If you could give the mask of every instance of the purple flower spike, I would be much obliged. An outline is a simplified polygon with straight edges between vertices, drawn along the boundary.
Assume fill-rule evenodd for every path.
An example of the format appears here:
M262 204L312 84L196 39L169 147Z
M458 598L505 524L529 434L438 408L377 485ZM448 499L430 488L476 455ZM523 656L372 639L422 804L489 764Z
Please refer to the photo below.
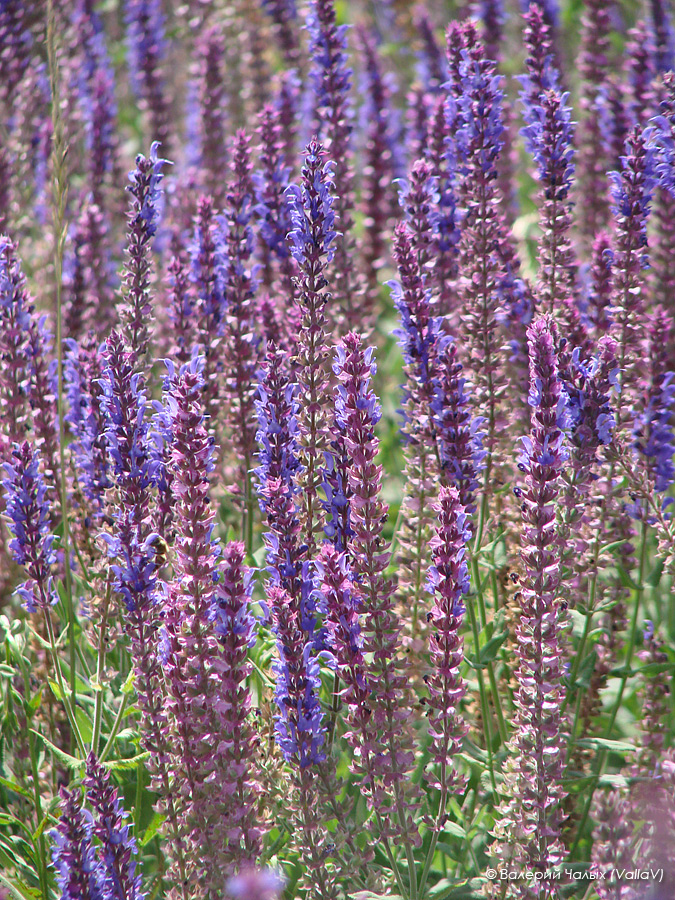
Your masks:
M596 337L607 333L611 324L611 307L613 280L612 275L613 255L610 236L602 230L595 237L592 250L589 293L586 313Z
M284 332L292 336L299 331L300 326L295 305L295 279L297 267L286 237L293 228L289 199L286 192L291 170L284 148L282 114L273 105L266 105L262 110L258 132L260 137L259 165L253 176L256 193L256 213L260 221L260 255L262 260L263 280L265 285L283 298L283 306L278 303L277 315L287 321L280 322Z
M559 77L547 53L550 43L540 7L532 4L526 18L526 42L528 49L528 76L522 79L524 89L521 94L526 125L522 131L527 149L532 155L537 165L537 174L540 185L540 223L542 234L540 241L540 268L537 288L541 310L560 318L567 336L577 346L585 344L585 335L574 297L575 267L570 235L572 224L572 204L570 195L574 174L573 126L571 119L571 108L566 105L568 96L558 88Z
M504 226L499 216L498 163L503 143L502 93L493 62L486 59L484 50L476 35L475 25L470 22L460 25L452 25L448 32L449 60L452 78L451 89L456 99L457 113L454 139L460 174L460 203L466 210L461 228L458 289L462 320L462 328L475 384L473 398L474 408L486 413L488 428L485 444L489 466L493 455L498 412L496 382L498 367L497 317L501 302L501 283L507 273L502 258L494 251L504 243Z
M462 376L463 368L458 359L458 352L455 343L446 338L442 346L438 363L439 372L434 395L430 405L438 441L441 466L441 477L444 484L452 485L458 490L460 504L468 515L475 511L475 495L479 486L478 475L484 467L485 454L480 430L484 422L482 417L472 417L467 382Z
M60 791L61 814L57 827L49 833L53 841L52 858L56 873L56 878L60 893L60 900L107 900L111 895L107 893L104 886L100 864L96 860L92 839L93 829L91 815L82 808L81 794L75 790L70 792L61 786Z
M366 101L363 111L366 125L366 141L362 190L362 206L365 227L363 256L369 293L366 316L372 316L379 292L378 272L387 260L387 247L392 218L397 214L396 194L393 188L393 182L401 167L397 150L399 143L395 129L394 112L391 102L389 84L382 70L382 66L374 40L367 30L363 29L358 33L365 66L364 84Z
M578 220L587 247L594 240L597 233L608 225L608 198L606 172L610 167L609 136L603 126L602 93L605 89L609 66L611 19L611 9L604 0L591 0L583 5L581 44L577 64L580 80L580 119L577 138L579 183L578 202L580 210Z
M110 784L110 776L92 751L87 758L84 784L89 802L96 816L91 833L100 841L99 854L100 858L99 869L103 900L143 900L142 881L140 874L136 874L138 852L136 842L130 832L130 825L125 822L128 817L121 804L117 789Z
M430 543L433 564L429 572L428 589L434 596L434 604L430 612L432 631L429 639L433 669L426 680L429 690L429 726L432 739L431 752L437 768L426 775L429 785L442 791L445 797L448 792L461 793L465 780L458 776L454 758L461 746L462 740L467 730L459 710L459 704L466 691L466 683L459 671L464 657L462 639L459 632L464 612L462 597L469 589L469 578L465 555L465 545L470 536L466 514L460 503L457 489L442 487L434 509L438 516L436 532Z
M308 547L310 556L315 545L315 534L322 526L317 492L322 478L320 468L330 443L326 411L330 406L328 380L325 306L329 297L326 291L325 264L333 258L336 233L332 191L333 187L331 167L324 161L322 146L314 139L308 144L300 187L293 185L288 190L293 227L288 237L293 255L298 263L300 272L296 282L298 305L303 318L298 340L297 373L301 403L298 420L302 449L300 460L304 468L299 482L302 488L304 542Z
M247 652L256 642L255 620L250 609L253 572L244 566L245 548L241 542L230 542L224 549L213 605L215 632L221 647L224 665L221 677L220 693L223 710L221 737L228 745L220 773L225 796L229 798L230 808L224 815L229 825L226 832L232 855L235 860L240 854L238 848L243 844L247 858L259 853L261 832L256 801L260 788L255 779L254 764L256 753L256 739L251 721L251 693L245 681L251 670Z
M655 65L657 73L664 73L671 72L675 66L675 31L673 27L671 10L668 0L651 0L650 6L655 45Z
M172 762L174 776L185 801L184 816L188 825L191 874L211 894L222 889L223 880L231 867L256 857L258 834L251 817L252 785L247 764L253 745L245 719L249 700L241 685L246 673L245 651L252 637L247 613L248 577L238 561L244 559L238 544L230 550L220 576L217 561L221 550L213 534L215 514L209 498L210 477L214 467L214 445L206 429L201 397L202 361L197 357L176 376L170 369L165 394L172 430L170 469L174 496L175 538L174 572L165 600L164 627L161 649L168 692L165 705L172 745L179 745ZM218 642L226 644L226 667ZM207 871L202 864L203 854L207 854L210 863ZM232 706L233 691L242 706Z
M365 621L363 630L364 652L373 654L367 675L373 685L387 686L376 691L371 701L374 724L361 753L382 754L376 770L390 787L387 799L398 807L399 821L387 810L385 798L371 779L367 777L369 801L384 816L386 835L399 837L413 845L418 844L419 836L410 811L415 805L412 785L407 775L413 759L408 721L410 710L407 699L408 679L404 664L397 656L401 626L392 604L393 585L385 573L390 554L382 550L382 533L388 509L381 498L382 468L375 461L379 443L373 430L382 412L371 385L375 367L372 349L364 350L360 336L350 332L338 345L334 367L339 383L336 399L336 419L343 431L346 449L352 461L348 475L351 492L351 525L355 533L350 542L354 575L358 581ZM400 816L402 806L407 812Z
M278 656L273 665L276 680L275 699L279 711L276 722L277 742L287 762L297 762L302 769L317 765L326 759L324 748L326 732L319 696L321 685L319 663L315 654L312 641L308 640L302 621L302 614L296 601L284 588L273 586L268 591L268 601L271 609L273 628L276 638Z
M675 252L675 73L669 72L663 75L660 95L659 115L654 120L653 142L656 148L655 157L655 167L657 183L653 207L655 224L653 237L650 237L651 275L653 298L654 303L662 305L665 309L672 310L672 299L675 295L675 273L672 266L672 259ZM675 347L671 344L669 355L669 369L675 369Z
M116 561L111 567L116 577L116 586L123 598L129 612L142 616L155 601L156 574L154 560L153 536L148 526L149 493L153 478L147 435L149 410L141 377L133 372L132 365L133 355L126 351L119 335L114 331L106 343L104 355L106 367L100 383L102 391L100 402L106 423L105 434L111 466L121 502L114 512L116 527L113 535L107 538L109 556Z
M223 234L216 221L211 197L200 197L194 224L194 238L190 247L191 263L190 279L192 284L191 294L193 326L195 333L195 343L199 344L204 360L204 386L203 390L205 411L209 419L211 430L216 428L216 418L220 405L219 398L221 387L219 380L222 374L222 339L225 311L224 282L222 269L223 243Z
M123 279L125 302L122 313L129 345L139 360L146 356L149 340L149 322L152 316L150 300L150 241L156 233L159 219L160 183L163 177L161 170L168 161L158 157L159 144L154 142L148 159L139 153L136 159L136 168L129 175L130 185L126 186L132 198L128 215L126 261Z
M296 25L298 17L297 13L296 0L262 0L262 6L274 23L279 45L288 69L297 67L299 60L299 39Z
M227 132L224 112L227 104L224 69L225 48L224 39L220 29L213 24L204 29L199 36L196 50L199 61L198 85L199 147L199 175L204 191L213 198L218 209L223 206L225 183L223 176L227 166L226 137Z
M555 350L555 328L551 317L541 316L528 329L530 361L530 399L532 426L530 437L524 439L524 452L519 465L527 480L522 492L523 542L522 558L526 573L522 581L521 612L517 629L517 648L518 660L515 728L511 746L514 770L507 774L509 801L502 809L504 815L495 832L501 839L504 849L515 842L515 847L509 848L509 858L525 865L553 866L562 862L564 850L561 840L565 724L560 719L564 677L561 625L561 547L557 531L555 503L560 489L562 471L567 458L562 427L564 401Z
M352 261L355 245L353 234L354 187L353 152L351 145L353 109L350 96L352 72L348 65L348 56L346 50L346 26L336 26L335 0L311 0L306 24L310 35L310 54L314 63L312 72L313 80L317 139L321 141L333 162L337 191L335 197L335 210L339 224L340 236L334 251L338 255L333 271L332 285L335 303L343 316L360 314L358 296L368 296L357 289L358 274Z
M102 393L100 383L103 373L102 347L98 346L96 338L91 337L80 345L73 341L68 341L64 372L69 410L65 416L75 440L71 446L77 465L77 475L86 497L91 500L97 513L103 507L106 489L111 485L109 477L105 432L105 420L100 404Z
M317 267L324 260L329 263L333 258L335 250L333 245L337 234L335 230L334 195L334 184L332 178L332 164L324 161L323 147L316 140L312 140L307 147L301 186L292 185L286 190L290 206L292 227L288 235L292 254L301 268L305 280L311 278L311 267Z
M15 561L26 569L29 579L18 590L28 612L32 613L40 609L45 610L59 602L50 570L56 561L56 553L53 547L55 538L50 532L50 511L47 499L47 488L40 472L40 463L38 453L32 450L27 441L14 447L11 464L5 464L5 475L3 482L5 495L6 513L10 521L10 529L13 535L9 548Z
M148 111L152 138L167 148L170 133L168 108L164 92L162 67L166 55L165 24L160 0L124 0L124 15L127 32L128 61L133 89L141 101L142 107Z
M645 356L647 371L639 411L633 427L633 445L637 453L643 459L655 492L662 493L668 490L675 481L675 466L673 462L675 447L672 426L672 417L675 404L675 374L666 370L668 349L674 321L658 306L647 318L647 339L645 343ZM639 509L634 506L632 510L633 514L639 514Z
M114 185L118 173L117 166L118 151L116 130L117 106L115 96L115 76L107 50L102 22L86 0L78 0L72 15L72 26L82 50L82 57L76 77L78 97L84 120L85 138L89 176L89 186L94 204L103 209L105 205L104 188Z
M6 236L0 236L0 460L9 461L13 443L22 440L28 428L28 401L30 374L30 356L29 339L33 305L27 290L25 277L21 269L14 244Z
M626 154L622 161L622 171L609 173L612 183L613 210L617 224L613 251L613 266L614 282L612 304L613 310L612 334L619 344L617 353L620 367L621 390L617 402L617 424L620 429L624 427L626 410L637 381L637 354L640 341L644 309L642 269L647 265L647 224L654 187L653 153L646 148L644 135L636 125L626 144Z

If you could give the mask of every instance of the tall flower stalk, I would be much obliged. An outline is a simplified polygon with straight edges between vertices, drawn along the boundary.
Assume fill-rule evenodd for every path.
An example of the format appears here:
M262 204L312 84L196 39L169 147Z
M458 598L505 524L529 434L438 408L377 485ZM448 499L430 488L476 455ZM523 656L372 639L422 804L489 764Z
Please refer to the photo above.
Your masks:
M136 167L129 175L130 183L127 188L131 196L127 234L127 257L123 279L124 306L121 311L124 324L124 332L129 346L141 365L147 353L150 337L150 327L152 309L150 301L150 278L151 268L150 243L157 231L159 214L160 183L163 177L161 171L166 161L158 157L159 142L154 142L148 158L140 154L136 157Z
M369 736L370 751L377 754L376 772L379 780L366 779L369 801L376 814L382 836L402 842L408 859L412 897L417 895L413 850L420 840L412 815L416 802L416 793L407 775L413 760L409 722L410 709L406 699L408 683L404 665L397 655L401 626L391 602L393 586L385 571L389 557L381 539L387 509L380 496L382 472L375 460L379 443L373 430L380 417L380 409L371 386L374 369L371 350L364 350L360 337L350 332L340 343L334 368L339 382L339 391L336 404L336 417L344 432L346 448L352 459L348 477L352 492L351 507L353 570L358 581L364 612L364 652L373 654L367 675L379 688L372 700L373 710ZM384 793L379 778L388 785L388 791Z
M555 329L549 316L541 316L529 327L531 434L525 440L520 466L527 478L522 493L523 539L522 560L526 572L521 582L521 612L517 630L517 688L514 733L510 746L512 765L505 776L508 798L495 833L498 837L500 858L532 870L549 869L563 861L561 836L561 803L565 795L562 783L565 722L559 719L563 695L563 620L559 594L561 586L561 548L556 525L556 503L561 487L561 477L567 456L562 427L563 400L555 348ZM539 887L531 883L517 887L517 897L556 897L555 883L543 881Z
M288 192L291 209L292 228L288 237L293 255L300 269L296 282L297 302L302 313L302 325L298 337L297 376L302 400L298 420L300 436L300 458L303 468L299 482L302 489L304 541L311 556L316 543L315 533L321 528L321 511L318 498L323 453L329 449L328 418L328 351L326 338L327 322L325 307L330 297L326 290L328 282L325 276L326 264L333 259L336 234L333 191L332 168L325 160L322 145L313 139L307 147L300 186L292 185Z

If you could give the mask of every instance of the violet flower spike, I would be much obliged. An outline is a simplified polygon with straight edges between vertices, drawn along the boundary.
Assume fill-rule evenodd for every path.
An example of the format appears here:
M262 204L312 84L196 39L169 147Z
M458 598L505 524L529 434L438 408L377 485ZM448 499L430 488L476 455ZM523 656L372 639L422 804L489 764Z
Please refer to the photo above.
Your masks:
M296 282L298 306L303 316L298 342L297 373L301 403L298 419L301 442L300 460L304 468L298 482L302 490L304 541L310 557L315 544L315 535L322 525L317 492L322 479L321 468L324 452L329 449L330 438L326 410L330 408L325 306L330 295L326 293L325 265L333 258L335 234L334 225L332 169L324 160L323 149L315 139L308 144L300 186L293 185L287 190L293 227L288 236L291 252L299 265L299 274Z
M124 0L124 16L127 34L128 61L132 86L142 105L148 112L150 120L151 136L165 147L169 145L170 128L169 123L169 112L164 90L162 69L167 50L165 36L165 23L160 0Z
M639 405L633 426L633 448L646 469L653 491L658 494L665 494L675 481L675 466L673 459L675 452L675 441L672 428L672 417L675 404L675 373L666 370L668 339L673 327L673 320L660 306L647 316L647 338L644 345L647 363L647 370ZM629 508L631 515L641 519L645 514L642 504L636 501ZM672 503L671 497L663 500L663 507Z
M223 175L227 166L227 130L224 112L227 105L225 82L225 44L222 32L218 25L211 24L204 28L199 35L196 50L198 57L197 107L198 123L199 159L197 176L205 193L212 197L218 210L222 208L225 191Z
M61 815L56 828L48 832L53 841L52 859L56 872L56 879L60 894L60 900L107 900L107 895L103 884L101 868L95 857L95 852L92 840L93 827L91 814L83 809L81 796L77 790L68 791L62 786L60 792Z
M461 597L469 591L469 577L465 554L465 546L470 536L466 514L459 501L457 489L441 487L438 501L432 506L438 517L435 533L430 543L433 563L429 571L427 586L435 601L429 613L433 625L429 640L433 668L426 681L430 695L427 701L430 733L432 739L430 747L436 770L427 770L426 779L430 787L438 788L442 793L439 821L442 817L448 793L461 793L464 787L464 779L458 775L454 758L460 749L462 740L467 730L458 706L467 689L466 680L460 675L460 666L463 661L463 644L459 631L465 609Z
M506 775L508 801L502 807L501 821L494 831L500 839L502 857L526 865L557 866L563 859L561 804L565 794L562 784L565 722L560 720L564 678L560 603L561 587L561 548L556 526L555 502L559 492L561 475L568 455L564 445L564 402L555 349L555 328L551 317L541 316L528 329L530 357L530 405L532 409L531 437L523 439L523 452L519 465L527 480L522 492L523 542L522 558L526 573L522 581L521 613L517 630L517 650L518 654L516 712L511 748L513 767ZM532 888L522 895L528 898L540 895Z
M603 126L602 95L609 69L609 61L611 21L611 9L604 0L589 0L584 6L581 24L582 29L579 54L577 58L581 94L579 99L580 119L577 131L578 153L577 165L578 173L578 190L577 195L579 227L586 245L590 245L600 230L607 227L609 214L606 172L610 167L609 142Z
M127 340L138 360L143 360L149 345L149 323L152 317L150 298L150 273L151 269L150 242L156 233L159 219L160 184L163 177L161 170L168 161L158 157L159 142L153 142L149 158L139 154L136 159L136 168L129 175L130 185L126 186L132 198L128 215L126 259L123 278L123 293L125 302L122 312Z
M540 183L540 223L542 234L540 241L540 265L537 289L541 310L560 317L566 334L575 346L585 344L585 337L575 299L575 262L570 237L572 225L572 205L570 194L574 176L573 126L570 107L566 106L568 96L558 88L559 76L546 52L549 42L540 7L532 5L526 17L526 40L530 54L528 61L529 74L522 79L523 89L521 93L526 127L521 131L527 149L537 163L537 176ZM537 62L537 52L546 58Z
M351 491L351 519L354 535L351 540L352 565L362 598L364 618L364 652L374 654L367 675L372 684L382 685L372 698L374 722L373 734L368 738L368 753L382 754L377 770L390 786L386 799L372 782L368 786L369 803L383 815L385 830L383 836L401 838L410 854L420 837L411 815L416 802L414 789L407 776L413 757L410 732L407 722L410 708L407 701L408 679L404 664L397 656L401 626L392 604L393 584L384 573L389 561L389 554L382 546L382 532L387 510L381 498L382 469L375 461L379 444L373 429L381 416L381 409L371 386L374 366L372 349L364 350L360 337L351 332L339 343L334 367L339 383L336 399L336 419L344 433L346 449L353 461L348 474Z
M6 462L10 460L12 444L22 440L28 427L28 400L30 376L29 345L30 326L34 307L26 286L26 280L21 268L14 245L9 238L0 235L0 459Z
M503 241L503 228L495 209L498 203L498 162L503 143L502 93L493 62L486 59L483 47L477 40L472 22L450 27L448 34L449 60L453 78L452 89L457 105L457 125L455 140L460 176L460 199L466 209L459 246L459 271L458 290L462 311L462 329L471 363L475 388L473 396L474 408L486 414L488 426L485 442L489 470L495 445L498 414L498 392L495 379L498 368L497 315L500 305L500 283L505 274L505 267L493 249Z
M241 542L231 542L224 548L222 561L219 566L219 579L212 603L215 631L222 650L224 665L221 677L220 695L223 706L221 733L228 747L220 772L225 794L229 799L230 809L223 815L230 824L226 833L233 858L239 856L238 848L243 841L247 856L254 857L259 853L262 828L258 820L257 796L261 789L255 777L256 747L256 735L251 722L251 692L245 681L252 668L248 658L248 651L256 643L256 625L251 609L251 597L253 586L253 571L244 566L245 548Z
M673 26L671 6L668 0L651 0L650 7L655 46L655 66L657 73L664 73L671 72L675 67L675 30Z
M387 249L393 217L397 215L396 195L393 189L393 181L402 168L394 120L394 109L391 102L389 83L382 70L382 65L373 37L363 28L359 33L359 41L365 65L364 90L365 102L362 113L366 134L361 206L365 217L365 226L363 256L368 290L370 294L365 310L364 328L373 316L379 292L378 271L387 263Z
M341 233L334 249L337 257L332 279L334 301L343 317L360 315L357 296L367 297L367 293L361 294L358 288L358 275L351 260L356 248L353 235L354 183L352 140L352 102L350 97L352 72L348 65L348 56L346 50L346 26L336 26L335 0L311 0L306 24L310 35L310 55L313 61L312 76L313 80L317 139L325 146L327 154L333 161L335 183L337 187L334 206Z
M99 857L99 875L101 886L102 900L144 900L141 875L136 873L138 862L138 851L135 839L130 835L130 825L126 823L128 815L123 809L117 789L110 784L110 776L92 751L87 758L84 782L87 798L95 814L92 833L100 842Z
M637 352L640 341L641 320L644 313L643 287L645 281L641 270L648 264L647 241L647 224L654 187L654 153L646 146L645 137L636 125L626 144L626 155L622 158L622 171L610 173L614 215L617 223L613 251L613 269L614 279L612 303L613 309L612 335L617 340L621 387L616 406L617 423L619 430L625 426L627 409L637 381Z
M297 386L289 382L287 355L272 345L268 350L256 401L259 426L257 435L260 465L255 471L258 481L259 504L271 530L264 535L268 568L272 584L283 587L297 606L302 629L314 639L318 650L323 645L320 631L315 635L315 618L316 604L306 545L301 542L301 526L299 518L298 479L302 469L299 460Z
M226 304L223 265L225 252L223 231L218 226L214 212L213 200L209 197L200 197L194 224L194 237L189 249L191 258L190 275L191 286L190 301L195 339L204 358L204 385L203 389L205 412L209 418L210 428L214 433L220 402L222 371L222 339Z
M40 460L37 451L32 450L27 441L19 445L15 444L12 454L12 462L4 464L5 474L3 481L6 511L12 538L8 546L14 561L25 568L30 579L18 588L17 592L23 599L27 612L34 613L41 609L45 611L58 602L58 596L51 573L52 568L56 562L56 553L53 547L55 539L50 527L50 511L47 499L47 488L40 470Z
M319 663L314 651L313 642L308 639L301 620L301 613L297 603L284 588L272 586L269 590L268 597L277 647L278 657L273 664L276 685L275 700L278 710L276 721L276 734L277 742L287 762L295 761L302 769L317 765L326 759L324 748L326 732L319 696L321 685Z
M256 334L255 321L255 294L257 286L253 261L254 237L252 224L255 202L249 137L240 130L235 137L232 158L232 179L228 187L226 198L223 277L225 302L223 370L224 374L223 393L226 403L225 425L231 429L236 469L238 475L242 533L248 552L252 552L254 509L255 503L251 474L255 449L255 382L261 354L260 340Z
M655 147L655 171L657 182L653 205L654 229L650 238L651 286L654 303L672 311L672 299L675 294L675 276L671 263L675 246L675 73L669 72L663 75L660 93L659 115L653 119L652 141ZM675 369L675 343L672 338L669 342L669 369Z
M222 736L228 732L225 697L231 688L222 661L214 624L220 546L214 535L215 513L209 498L209 480L215 464L213 441L206 430L201 395L203 362L197 356L175 376L170 365L164 401L171 419L172 435L170 469L173 479L175 532L173 576L165 597L164 625L160 648L168 695L164 701L171 744L180 748L171 758L172 774L185 801L183 815L188 827L186 862L190 879L210 896L216 896L230 868L257 856L257 838L253 831L244 835L235 823L237 814L250 820L244 797L247 775L238 783L232 753L241 757L242 747L234 749ZM230 821L232 830L225 841L220 822ZM228 791L233 782L238 784L234 799ZM210 864L206 871L201 860L207 853ZM226 773L226 784L217 772Z
M95 512L102 510L105 498L105 492L110 486L104 416L100 407L101 390L100 381L103 374L103 362L102 347L97 345L96 337L91 337L80 345L71 339L66 341L67 350L64 371L68 409L65 416L74 438L71 448L77 463L77 474L85 496L92 501Z

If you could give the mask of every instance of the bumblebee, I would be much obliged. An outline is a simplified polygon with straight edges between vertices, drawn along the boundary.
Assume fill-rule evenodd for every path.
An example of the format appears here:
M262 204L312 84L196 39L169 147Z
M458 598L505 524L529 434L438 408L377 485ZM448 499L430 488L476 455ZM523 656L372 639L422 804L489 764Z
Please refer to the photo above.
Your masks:
M159 535L155 535L150 542L150 545L153 549L155 554L153 560L155 567L159 570L167 563L167 559L169 547L165 540Z

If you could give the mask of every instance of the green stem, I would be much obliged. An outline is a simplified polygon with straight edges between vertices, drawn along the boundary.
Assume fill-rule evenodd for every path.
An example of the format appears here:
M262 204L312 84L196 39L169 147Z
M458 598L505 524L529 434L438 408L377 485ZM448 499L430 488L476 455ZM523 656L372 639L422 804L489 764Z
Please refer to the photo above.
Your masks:
M83 759L86 758L86 749L77 724L75 717L71 699L71 695L65 685L61 670L60 661L58 655L53 625L49 609L45 609L45 621L47 627L53 661L58 684L62 697L62 701L68 717L71 729Z
M110 599L110 583L107 588L103 613L100 626L96 679L95 696L94 719L91 747L94 753L98 753L101 725L103 702L103 690L102 683L105 664L105 638Z
M64 251L67 232L65 212L68 183L66 168L67 144L64 133L61 112L60 80L55 39L56 20L53 0L47 0L47 45L50 83L52 96L54 174L52 182L54 197L54 273L56 296L56 346L58 390L57 401L59 436L60 499L63 532L62 547L64 554L64 576L68 622L70 658L70 687L73 703L76 704L76 673L75 618L72 587L72 575L70 561L70 543L65 452L65 428L63 386L63 356L62 289Z
M489 682L496 714L498 729L502 743L506 743L508 739L508 733L504 718L492 661L487 661L487 670ZM479 602L479 608L483 610L483 618L485 614L485 608L480 578L480 573L477 560L474 555L471 560L471 577ZM469 608L475 648L476 662L479 663L480 652L478 622L472 604L466 603Z
M121 723L123 719L128 700L128 695L124 694L110 734L106 743L99 757L99 762L103 762L106 758L120 729Z
M42 821L43 813L39 783L39 772L35 747L35 737L33 731L29 726L28 734L36 817L36 830ZM48 900L49 896L48 890L45 836L41 833L38 843L38 872L43 900ZM22 655L19 660L23 675L24 685L25 706L27 707L30 694L30 680L25 662ZM32 715L26 708L25 713L28 719L32 719Z
M489 715L489 708L482 671L479 665L479 659L480 653L478 624L473 603L469 600L466 605L469 613L475 646L476 670L478 680L484 733L490 777L494 798L495 805L499 804L498 800L492 748L492 732Z

